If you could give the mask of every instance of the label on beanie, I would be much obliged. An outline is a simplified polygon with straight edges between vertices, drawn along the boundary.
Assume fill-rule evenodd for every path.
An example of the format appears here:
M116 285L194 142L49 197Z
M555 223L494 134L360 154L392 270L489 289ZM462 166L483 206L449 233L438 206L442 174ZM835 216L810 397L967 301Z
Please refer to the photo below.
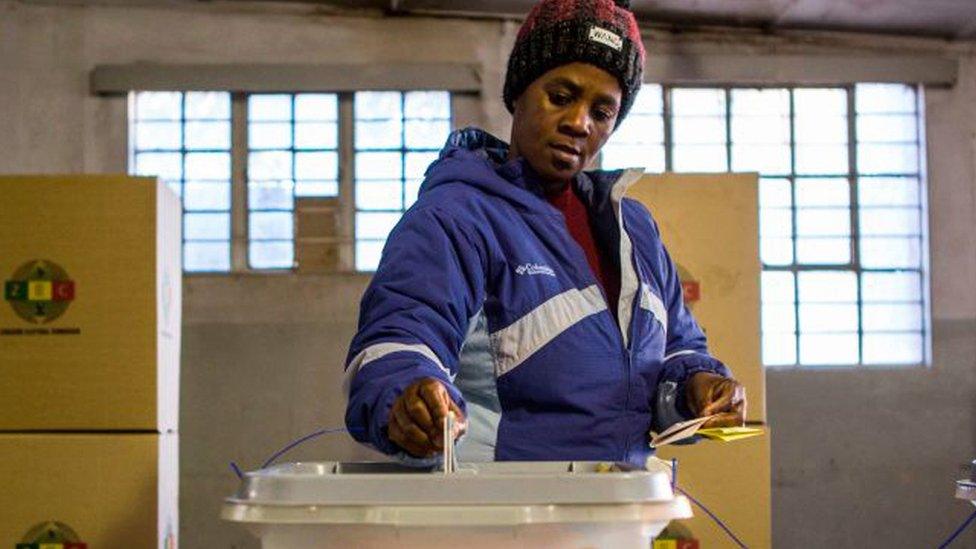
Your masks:
M623 46L623 40L618 34L602 28L594 26L590 28L589 39L591 40L605 45L619 51Z

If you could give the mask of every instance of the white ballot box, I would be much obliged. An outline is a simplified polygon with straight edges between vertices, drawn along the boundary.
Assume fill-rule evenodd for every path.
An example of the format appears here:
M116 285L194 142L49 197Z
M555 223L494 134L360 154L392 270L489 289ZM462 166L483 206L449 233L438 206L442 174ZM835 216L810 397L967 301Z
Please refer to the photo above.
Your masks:
M451 473L427 469L414 469L392 463L355 463L319 462L281 465L245 474L237 493L225 501L222 518L243 524L261 540L264 549L305 548L368 548L413 547L455 549L558 548L647 549L652 540L672 519L692 516L688 501L682 496L675 496L666 473L624 469L594 462L510 462L463 464Z

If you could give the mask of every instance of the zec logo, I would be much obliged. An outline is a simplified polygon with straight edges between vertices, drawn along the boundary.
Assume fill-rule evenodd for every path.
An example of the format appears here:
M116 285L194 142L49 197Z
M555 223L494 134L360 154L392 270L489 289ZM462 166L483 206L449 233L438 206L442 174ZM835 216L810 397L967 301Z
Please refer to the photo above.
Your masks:
M87 545L70 526L58 521L48 521L33 526L24 536L21 542L16 544L16 549L87 549Z
M16 315L28 322L35 324L46 324L58 318L64 314L75 297L75 285L63 268L50 261L40 259L27 262L15 271L11 279L4 283L4 299L10 303Z

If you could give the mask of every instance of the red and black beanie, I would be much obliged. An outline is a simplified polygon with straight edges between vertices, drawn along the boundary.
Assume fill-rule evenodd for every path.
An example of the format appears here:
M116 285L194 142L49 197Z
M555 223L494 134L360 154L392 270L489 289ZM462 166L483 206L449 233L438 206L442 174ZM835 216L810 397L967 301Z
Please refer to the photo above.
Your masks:
M622 91L621 106L617 120L618 125L628 113L641 86L645 52L635 17L629 9L630 0L542 0L530 12L519 31L509 59L503 95L506 106L513 113L515 101L533 81L551 69L573 62L583 62L599 67L617 78Z

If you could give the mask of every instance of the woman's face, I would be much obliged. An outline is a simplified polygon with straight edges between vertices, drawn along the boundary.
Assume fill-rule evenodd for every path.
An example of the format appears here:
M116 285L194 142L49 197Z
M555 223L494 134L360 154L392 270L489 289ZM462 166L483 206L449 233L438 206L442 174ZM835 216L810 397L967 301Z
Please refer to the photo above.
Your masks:
M592 161L613 132L619 111L622 93L617 79L606 71L586 63L574 62L548 71L528 86L515 103L510 153L512 157L523 156L543 180L557 188L569 182Z

